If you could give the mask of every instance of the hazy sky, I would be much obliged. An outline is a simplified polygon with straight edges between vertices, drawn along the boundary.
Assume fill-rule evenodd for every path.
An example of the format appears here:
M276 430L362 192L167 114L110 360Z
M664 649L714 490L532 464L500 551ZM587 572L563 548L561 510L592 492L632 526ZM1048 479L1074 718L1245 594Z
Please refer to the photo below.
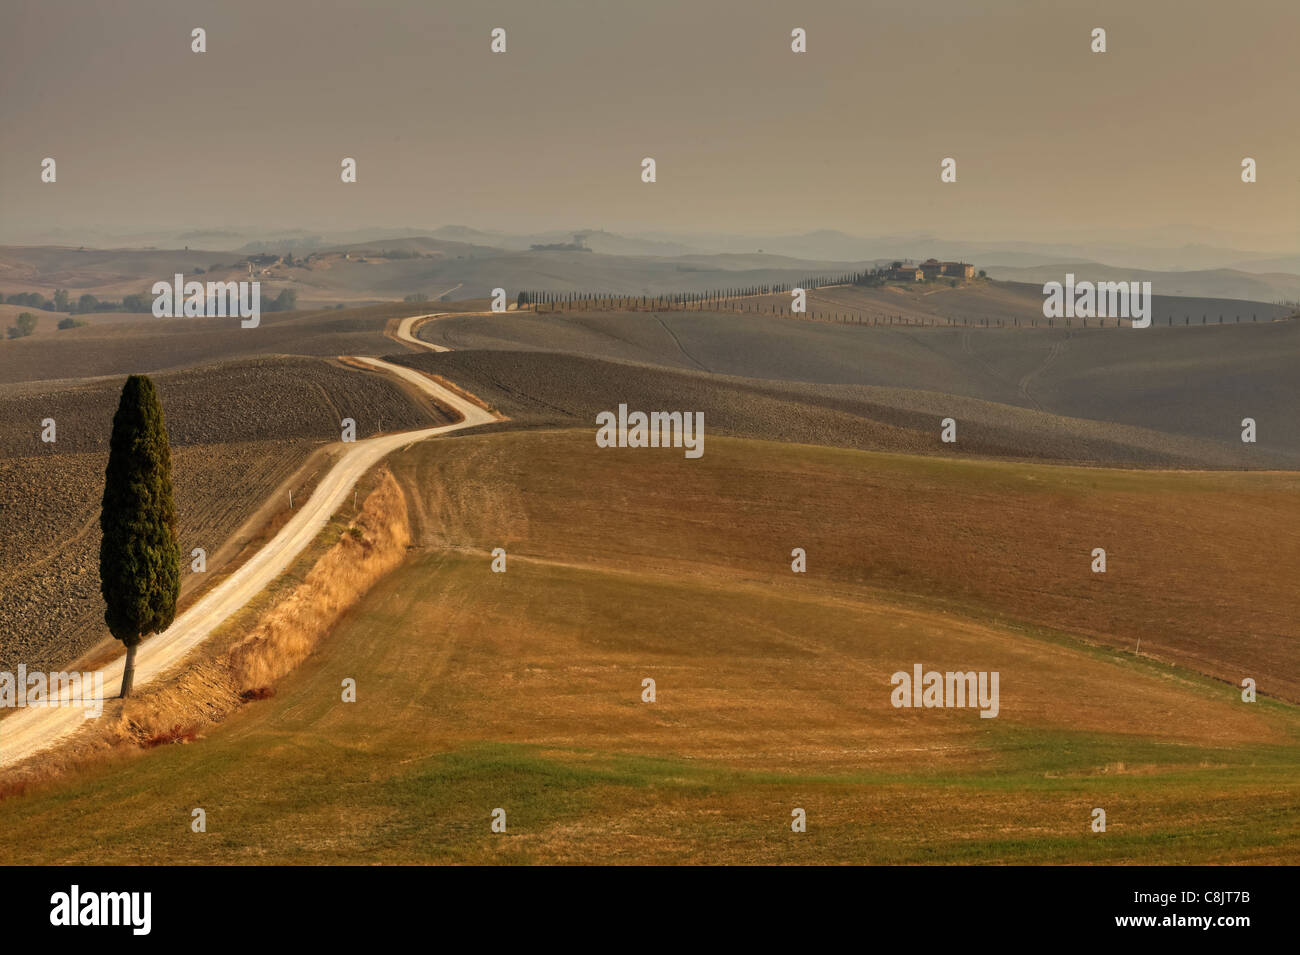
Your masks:
M830 228L861 234L925 231L957 238L1057 239L1080 233L1136 232L1175 242L1229 241L1244 248L1300 249L1300 2L1296 0L988 0L789 0L523 0L394 0L390 2L113 0L5 0L0 15L0 240L15 242L42 230L230 227L322 230L458 223L513 232L578 226L636 230L784 233ZM1246 155L1258 160L1258 183L1242 184L1239 165ZM340 183L340 160L357 158L359 182ZM957 158L958 183L939 182L939 162ZM1089 52L1093 27L1108 30L1108 53ZM792 28L807 29L808 53L790 52ZM488 51L493 27L507 30L508 52ZM39 182L45 156L57 159L58 183ZM206 28L208 52L190 52L190 30ZM658 182L639 181L644 156L658 161Z

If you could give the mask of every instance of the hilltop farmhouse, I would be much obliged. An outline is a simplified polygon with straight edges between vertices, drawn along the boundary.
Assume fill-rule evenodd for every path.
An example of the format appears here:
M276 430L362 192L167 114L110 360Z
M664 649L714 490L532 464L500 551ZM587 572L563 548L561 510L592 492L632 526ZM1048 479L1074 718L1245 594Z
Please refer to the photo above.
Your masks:
M970 279L974 277L974 265L960 262L941 262L932 258L921 263L920 267L927 279L942 276L963 279Z
M946 277L968 280L974 277L974 265L961 262L942 262L931 258L918 265L906 265L901 262L894 262L888 273L890 279L914 282Z
M922 270L917 266L905 265L900 262L894 262L887 275L891 279L918 282L923 280L924 276Z

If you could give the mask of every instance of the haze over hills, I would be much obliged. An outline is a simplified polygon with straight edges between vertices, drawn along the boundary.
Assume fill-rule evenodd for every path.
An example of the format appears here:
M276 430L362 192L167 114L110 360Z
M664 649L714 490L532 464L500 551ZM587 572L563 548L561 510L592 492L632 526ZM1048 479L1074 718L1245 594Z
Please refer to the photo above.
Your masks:
M1076 261L1024 267L1014 267L990 264L985 268L992 278L1037 285L1052 281L1061 282L1067 273L1074 274L1077 280L1102 281L1150 281L1155 292L1166 296L1223 298L1263 302L1300 302L1300 275L1286 272L1254 272L1238 269L1222 269L1179 271L1151 271L1087 261Z
M46 247L0 248L0 290L7 294L34 292L50 298L57 289L67 289L74 300L86 292L105 299L147 293L155 281L170 280L177 271L204 282L254 278L263 284L262 298L289 287L296 292L298 305L368 304L402 299L409 295L463 299L488 297L499 286L512 298L521 289L561 294L580 290L625 295L662 295L777 283L797 283L812 275L840 275L863 268L866 263L797 260L775 256L690 255L671 258L617 255L563 249L512 251L421 237L325 247L311 253L290 253L292 261L277 253L254 253L192 248L187 250L77 249Z
M376 227L341 230L269 229L261 227L119 231L100 229L0 229L0 239L8 244L114 248L204 248L247 252L270 251L307 251L409 239L415 237L502 250L527 251L534 246L573 242L576 236L595 253L624 256L667 257L732 253L763 253L811 261L864 261L899 258L963 259L1001 267L1029 267L1081 261L1155 271L1231 269L1254 273L1285 272L1300 274L1300 248L1295 235L1277 237L1264 248L1252 242L1235 243L1233 234L1214 237L1197 230L1198 242L1175 244L1164 234L1121 230L1103 235L1061 233L1049 238L1007 237L974 239L924 232L894 232L859 235L831 229L774 234L643 231L617 232L579 223L538 231L487 230L464 225Z
M206 281L257 278L272 294L290 287L302 305L369 304L418 296L453 299L484 298L500 286L512 299L519 290L556 294L594 292L631 296L693 293L767 284L795 284L813 277L832 277L883 265L897 259L916 261L928 256L970 262L993 278L1041 286L1073 272L1080 280L1151 281L1156 295L1230 299L1269 303L1300 301L1300 259L1270 254L1251 266L1248 253L1232 250L1193 249L1192 260L1236 261L1238 266L1180 271L1167 266L1145 270L1135 262L1168 263L1174 253L1135 254L1135 261L1065 256L1072 246L1055 251L1022 251L907 237L847 241L836 232L773 240L713 237L711 252L694 249L685 242L636 239L597 230L511 235L450 226L430 233L347 238L298 235L236 243L242 234L203 234L204 238L230 240L230 245L176 243L170 247L0 246L0 291L8 295L33 291L49 298L58 289L105 298L147 293L154 282L180 272L190 277L209 273Z

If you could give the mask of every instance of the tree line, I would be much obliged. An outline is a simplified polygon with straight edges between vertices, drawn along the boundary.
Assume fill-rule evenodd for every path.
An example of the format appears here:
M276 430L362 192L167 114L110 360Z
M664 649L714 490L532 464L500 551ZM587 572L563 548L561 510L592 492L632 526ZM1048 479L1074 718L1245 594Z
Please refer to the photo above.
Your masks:
M732 299L792 292L793 288L814 289L831 285L848 284L851 274L832 276L808 277L792 283L765 283L695 292L681 292L653 295L630 295L623 293L584 291L556 292L537 290L522 290L518 293L516 303L519 308L531 305L564 306L572 307L590 303L619 303L666 308L676 305L683 306L699 303L720 302Z
M517 294L516 305L520 308L539 305L557 307L598 307L603 304L619 307L636 306L666 308L708 303L720 303L736 299L785 293L789 293L795 288L810 290L831 286L879 287L885 285L889 269L881 267L832 275L808 276L793 282L762 283L721 288L696 292L679 292L650 295L630 295L623 293L584 291L555 292L544 290L522 290Z

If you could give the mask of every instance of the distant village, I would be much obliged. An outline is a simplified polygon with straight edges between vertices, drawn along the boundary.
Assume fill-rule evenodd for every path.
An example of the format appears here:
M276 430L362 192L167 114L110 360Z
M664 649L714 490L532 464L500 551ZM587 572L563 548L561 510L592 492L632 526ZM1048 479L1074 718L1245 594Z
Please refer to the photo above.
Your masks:
M966 280L973 278L975 270L972 264L960 262L942 262L931 258L917 265L906 264L902 262L893 262L887 274L888 279L917 282L944 277Z

